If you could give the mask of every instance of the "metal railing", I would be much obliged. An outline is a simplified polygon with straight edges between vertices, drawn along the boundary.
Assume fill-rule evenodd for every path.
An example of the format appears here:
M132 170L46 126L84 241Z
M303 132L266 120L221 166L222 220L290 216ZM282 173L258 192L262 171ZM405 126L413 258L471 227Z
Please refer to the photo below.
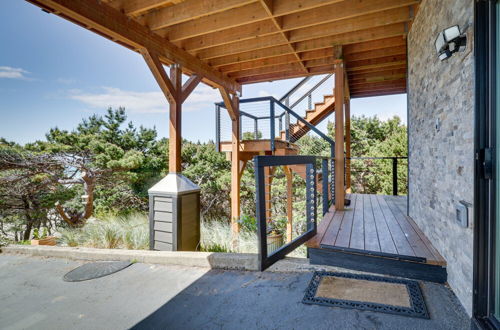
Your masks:
M334 148L334 141L315 126L285 105L271 96L263 97L243 99L240 100L240 107L244 109L246 105L258 105L258 107L253 107L254 110L258 109L260 114L252 113L240 109L240 140L269 140L271 145L271 150L275 151L275 141L278 136L280 140L290 143L298 141L297 134L302 130L312 131L330 144L331 148L331 155L333 158ZM218 151L220 151L221 135L221 108L225 109L225 105L222 103L216 103L216 146ZM282 121L284 116L295 119L298 125L302 127L300 130L291 132L290 120ZM244 123L244 121L251 121L251 129L248 129L249 125Z
M353 157L347 158L351 163L351 185L353 192L364 193L389 193L390 188L392 188L392 195L407 194L407 161L408 157L404 156L396 157ZM390 179L384 181L384 177ZM406 169L401 169L402 165ZM389 181L391 186L389 188Z

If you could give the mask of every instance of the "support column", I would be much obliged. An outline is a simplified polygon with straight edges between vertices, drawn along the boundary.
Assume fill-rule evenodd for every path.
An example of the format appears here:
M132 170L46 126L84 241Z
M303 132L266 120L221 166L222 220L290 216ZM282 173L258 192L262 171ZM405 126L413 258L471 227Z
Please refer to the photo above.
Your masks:
M182 73L179 65L173 64L170 68L170 79L175 90L174 100L170 102L169 118L170 116L169 127L169 173L181 173L181 144L182 140L181 127L182 101L180 96L182 83Z
M240 162L241 158L240 151L240 125L239 104L239 100L237 96L231 96L226 89L221 88L220 91L226 107L230 116L232 123L232 140L231 163L231 221L233 234L238 234L240 230L240 226L239 222L240 218L240 197L241 175L242 171L240 169L241 164Z
M293 189L292 191L293 185L293 177L291 169L287 166L284 166L284 171L286 176L287 184L287 226L286 231L287 235L286 238L286 242L288 243L292 241L293 218Z
M351 153L351 129L350 106L350 99L346 97L345 108L345 138L346 160L346 192L351 194L351 159L350 161Z
M344 110L343 112L344 104L344 64L342 61L338 61L334 66L335 80L335 88L334 92L335 98L335 210L343 210L345 201L344 178Z
M184 85L182 83L182 74L181 67L177 64L172 64L170 68L170 76L168 76L157 54L147 49L140 49L145 61L169 103L169 173L181 173L181 143L182 139L181 128L181 122L182 104L203 78L196 74L191 75Z

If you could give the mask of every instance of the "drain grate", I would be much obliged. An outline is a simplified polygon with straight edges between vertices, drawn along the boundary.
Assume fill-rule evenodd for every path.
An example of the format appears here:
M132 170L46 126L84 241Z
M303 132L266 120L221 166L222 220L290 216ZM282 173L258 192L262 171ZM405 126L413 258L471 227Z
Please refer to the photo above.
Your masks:
M89 280L98 278L112 274L124 269L131 265L132 263L128 261L106 261L102 262L87 263L72 270L63 276L63 280L67 282L77 282Z

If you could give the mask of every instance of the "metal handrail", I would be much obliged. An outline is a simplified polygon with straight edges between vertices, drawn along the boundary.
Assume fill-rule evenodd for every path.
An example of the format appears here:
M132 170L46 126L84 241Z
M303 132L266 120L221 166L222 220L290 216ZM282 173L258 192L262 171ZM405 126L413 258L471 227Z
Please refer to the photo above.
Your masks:
M296 106L304 99L309 96L326 81L334 74L329 74L326 76L321 80L302 96L289 107L292 109Z
M304 78L291 89L283 96L278 100L281 102L283 102L288 98L294 93L303 85L309 80L313 77L311 76L309 76Z

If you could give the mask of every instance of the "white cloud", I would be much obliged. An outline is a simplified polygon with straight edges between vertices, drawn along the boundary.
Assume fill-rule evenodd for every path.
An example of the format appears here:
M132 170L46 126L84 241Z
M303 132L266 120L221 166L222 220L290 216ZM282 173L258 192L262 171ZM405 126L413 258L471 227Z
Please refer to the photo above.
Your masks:
M19 79L24 79L28 78L24 75L28 73L30 72L20 68L15 68L7 66L0 66L0 78Z
M168 112L168 103L166 98L163 93L158 91L150 92L142 92L128 91L112 87L103 87L101 91L94 93L84 92L80 90L70 90L69 98L82 102L90 107L100 109L124 107L128 112L135 113L157 113ZM217 91L201 83L191 94L183 105L183 111L195 111L209 107L213 107L213 103L220 101L220 97Z

